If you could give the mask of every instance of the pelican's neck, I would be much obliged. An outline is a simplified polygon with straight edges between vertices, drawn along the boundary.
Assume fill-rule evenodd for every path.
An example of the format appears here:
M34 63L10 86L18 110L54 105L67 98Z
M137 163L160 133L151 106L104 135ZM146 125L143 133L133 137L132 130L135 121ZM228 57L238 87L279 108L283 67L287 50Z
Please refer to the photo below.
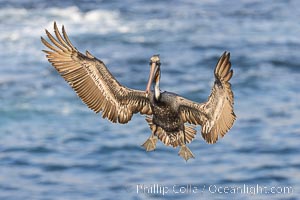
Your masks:
M156 100L159 101L161 96L159 84L160 82L160 72L158 76L156 79L155 85L154 88L154 95Z

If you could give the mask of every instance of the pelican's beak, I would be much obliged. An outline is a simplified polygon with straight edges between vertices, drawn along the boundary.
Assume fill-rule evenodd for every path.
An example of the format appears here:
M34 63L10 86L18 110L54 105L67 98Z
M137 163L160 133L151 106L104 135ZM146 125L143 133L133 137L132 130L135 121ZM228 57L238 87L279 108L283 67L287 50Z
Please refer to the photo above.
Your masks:
M146 96L148 96L149 92L150 94L151 86L152 84L156 74L159 66L155 63L157 62L152 62L151 65L149 77L146 89L145 93L146 91Z

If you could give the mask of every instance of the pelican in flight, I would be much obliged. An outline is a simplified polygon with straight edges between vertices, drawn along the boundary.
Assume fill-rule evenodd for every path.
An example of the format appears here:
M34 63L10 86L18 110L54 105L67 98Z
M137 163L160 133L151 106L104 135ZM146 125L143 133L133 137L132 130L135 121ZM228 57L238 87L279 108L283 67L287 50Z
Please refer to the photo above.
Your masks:
M114 123L119 123L124 124L129 122L135 113L146 115L146 120L151 128L151 135L142 146L148 151L154 150L158 139L162 141L166 146L180 147L178 155L187 160L195 157L187 146L194 138L196 134L196 125L200 125L203 139L208 143L212 144L225 135L233 125L236 118L233 108L234 98L229 81L233 75L233 71L231 68L230 53L224 52L218 61L214 70L215 80L211 93L206 102L202 103L194 102L171 92L161 92L159 85L161 76L161 63L158 55L152 56L150 60L150 73L147 86L145 91L137 90L128 88L119 83L107 68L105 64L87 51L84 55L76 49L72 44L66 33L63 25L62 28L62 35L59 31L54 21L54 30L55 36L51 35L46 29L46 33L51 43L41 37L42 43L49 49L44 51L48 60L58 72L70 85L85 104L96 113L102 112L102 117L107 119ZM154 87L152 91L152 84Z

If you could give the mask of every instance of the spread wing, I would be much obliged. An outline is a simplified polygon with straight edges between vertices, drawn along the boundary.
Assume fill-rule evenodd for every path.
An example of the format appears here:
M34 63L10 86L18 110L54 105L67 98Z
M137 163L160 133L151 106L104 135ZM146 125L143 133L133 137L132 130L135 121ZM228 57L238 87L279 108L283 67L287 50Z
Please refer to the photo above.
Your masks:
M124 87L118 82L108 70L104 63L93 56L87 51L85 55L79 52L71 43L65 31L64 27L62 27L63 36L60 33L55 22L54 23L54 30L56 38L52 36L46 29L46 33L52 44L48 42L43 38L41 38L42 43L51 50L44 50L49 61L59 73L70 85L85 104L91 109L97 113L102 111L102 118L108 118L111 122L127 123L131 118L134 113L148 114L148 115L152 114L149 100L148 100L144 91L135 90Z
M205 140L209 143L214 143L218 140L219 134L222 138L233 125L236 118L236 116L233 109L234 99L233 93L231 89L231 85L229 82L233 74L233 70L229 68L231 68L230 53L225 52L220 58L217 64L214 72L215 76L215 82L210 95L207 102L201 104L194 102L188 100L181 97L178 97L182 119L186 122L202 126L202 135Z

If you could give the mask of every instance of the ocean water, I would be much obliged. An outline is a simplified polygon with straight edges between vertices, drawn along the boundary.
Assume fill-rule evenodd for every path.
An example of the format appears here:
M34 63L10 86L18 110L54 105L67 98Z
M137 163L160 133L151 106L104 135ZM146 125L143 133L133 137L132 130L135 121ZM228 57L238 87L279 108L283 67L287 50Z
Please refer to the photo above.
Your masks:
M105 1L88 1L0 0L0 195L0 199L18 200L23 199L54 200L77 199L225 199L299 199L300 193L300 86L300 45L299 0L279 1L192 1L145 1ZM71 40L80 51L88 50L106 63L109 69L121 83L131 88L144 90L149 72L148 59L154 54L160 54L162 65L161 89L177 93L195 101L206 101L213 83L213 70L218 58L225 50L230 51L234 75L231 82L235 97L236 122L226 136L213 145L205 144L200 135L189 145L196 158L186 162L177 155L178 150L159 144L156 151L147 153L140 146L151 133L143 116L136 116L126 125L112 124L87 108L48 62L41 50L46 48L40 43L40 36L45 36L44 28L53 31L53 21L65 26Z

